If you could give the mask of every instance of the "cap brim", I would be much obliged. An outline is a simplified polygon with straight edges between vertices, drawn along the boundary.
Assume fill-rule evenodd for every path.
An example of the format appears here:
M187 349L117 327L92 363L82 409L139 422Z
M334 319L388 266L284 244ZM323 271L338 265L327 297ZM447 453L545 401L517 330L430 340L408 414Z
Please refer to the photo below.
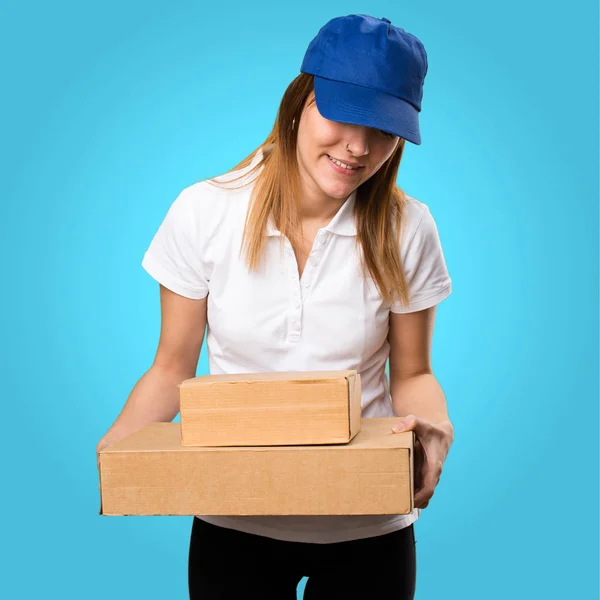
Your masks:
M314 86L316 103L320 114L326 119L336 121L360 125L382 130L400 137L416 145L421 145L419 122L419 112L409 103L392 95L369 88L314 76Z

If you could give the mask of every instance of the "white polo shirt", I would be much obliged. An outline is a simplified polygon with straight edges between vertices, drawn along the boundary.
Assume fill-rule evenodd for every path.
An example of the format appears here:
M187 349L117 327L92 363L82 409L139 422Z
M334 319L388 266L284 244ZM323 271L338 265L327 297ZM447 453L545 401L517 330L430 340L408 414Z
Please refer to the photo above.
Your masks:
M142 267L158 282L182 296L197 299L207 296L207 344L210 374L355 369L361 376L363 417L394 417L385 367L390 348L387 340L390 311L399 313L417 311L433 306L451 294L451 284L435 222L426 204L409 197L405 212L405 233L399 246L411 297L410 307L384 302L371 279L363 278L355 242L357 231L352 213L356 192L351 194L328 225L319 230L301 278L291 244L285 239L284 253L280 253L280 233L270 221L264 269L250 274L239 251L252 185L236 190L234 181L223 190L202 180L184 189L171 205L143 258ZM328 543L381 535L408 526L418 518L420 509L407 515L325 516L199 516L209 523L283 540ZM227 182L233 173L218 177L219 182ZM259 149L250 167L263 155Z

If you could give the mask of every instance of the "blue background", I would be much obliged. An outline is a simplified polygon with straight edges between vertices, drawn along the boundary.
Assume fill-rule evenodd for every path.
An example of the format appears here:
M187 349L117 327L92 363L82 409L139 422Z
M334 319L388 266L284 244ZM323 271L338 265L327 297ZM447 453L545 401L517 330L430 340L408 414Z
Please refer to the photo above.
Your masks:
M284 89L298 73L305 48L326 20L343 14L366 13L389 19L421 38L430 56L421 117L423 146L407 145L398 184L429 206L437 222L453 284L453 295L439 307L433 355L435 372L447 396L457 435L434 498L417 523L418 599L597 598L598 548L598 13L594 2L506 1L500 4L475 1L368 2L228 3L165 1L5 2L0 10L2 222L2 368L4 391L2 534L4 550L0 595L7 598L59 597L69 599L187 598L187 555L191 517L101 517L94 446L116 417L136 381L151 364L160 332L158 285L140 266L142 256L171 202L184 187L229 169L258 145L270 130ZM207 373L205 348L197 373Z

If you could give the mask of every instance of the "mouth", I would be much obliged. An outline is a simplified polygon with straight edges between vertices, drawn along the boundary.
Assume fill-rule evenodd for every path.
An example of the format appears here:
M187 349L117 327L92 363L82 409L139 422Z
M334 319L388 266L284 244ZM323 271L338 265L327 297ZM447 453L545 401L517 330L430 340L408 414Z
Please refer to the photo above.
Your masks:
M327 155L329 161L332 166L337 172L341 172L347 174L353 174L361 170L364 166L353 163L348 163Z

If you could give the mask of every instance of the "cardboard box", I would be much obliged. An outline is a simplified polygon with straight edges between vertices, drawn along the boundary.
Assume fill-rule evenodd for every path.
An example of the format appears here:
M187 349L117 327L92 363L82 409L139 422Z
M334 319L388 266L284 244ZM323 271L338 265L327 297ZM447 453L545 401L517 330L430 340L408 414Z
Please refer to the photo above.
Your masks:
M179 383L180 402L181 443L185 446L260 446L326 444L347 443L359 432L361 421L361 394L360 375L354 370L312 372L278 372L199 376Z
M251 447L185 447L180 444L180 431L177 423L154 423L101 451L99 457L101 503L100 514L109 515L303 515L406 514L413 510L413 432L392 433L391 428L397 418L369 418L362 421L361 431L347 445Z

